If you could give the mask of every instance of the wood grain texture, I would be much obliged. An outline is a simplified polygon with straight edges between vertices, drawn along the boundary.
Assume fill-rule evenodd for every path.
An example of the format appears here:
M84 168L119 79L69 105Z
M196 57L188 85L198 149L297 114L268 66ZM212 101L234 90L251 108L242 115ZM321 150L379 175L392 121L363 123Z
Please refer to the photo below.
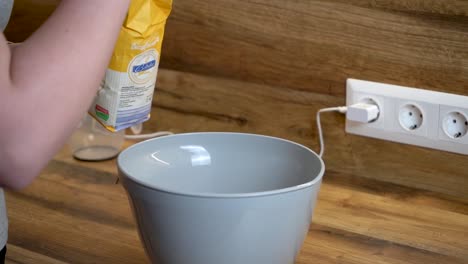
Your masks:
M443 198L439 194L353 176L342 177L339 173L328 172L323 183L313 221L304 245L296 263L300 264L325 263L358 264L411 263L419 264L432 263L450 263L457 264L468 263L468 204L452 199ZM93 163L68 159L70 152L65 147L31 186L21 193L7 192L10 220L10 250L8 257L11 263L34 263L27 260L37 256L38 263L147 263L137 235L126 196L122 186L114 184L116 169L112 161L104 162L98 167ZM355 178L359 178L360 185L355 184Z
M22 42L34 32L48 17L55 9L58 4L61 0L15 0L15 4L14 4L11 18L9 23L4 32L8 40L15 42Z
M164 46L162 63L163 67L179 70L226 77L291 88L343 96L345 79L350 77L465 94L468 88L468 22L466 1L414 1L400 0L388 1L300 0L296 1L266 0L247 1L214 0L210 1L176 1L173 13L169 21Z
M410 1L406 0L375 0L371 1L367 0L334 0L334 2L346 3L368 8L382 9L388 11L398 11L411 14L415 13L429 15L454 16L468 16L468 3L463 0L414 0Z
M21 247L16 246L9 243L8 248L8 253L6 259L6 263L13 264L64 264L66 263L32 251L27 250Z
M200 1L174 1L173 13L168 21L162 56L162 67L177 70L231 78L333 95L344 95L343 85L346 78L357 78L462 94L468 93L468 3L463 0L299 0L293 1L271 0L246 0L242 1L216 0ZM22 41L36 29L54 9L59 0L17 0L11 21L5 33L11 41Z
M65 165L60 162L52 162L43 173L41 177L27 192L19 193L8 193L7 198L10 221L10 232L9 243L68 263L144 263L146 259L143 253L128 206L127 199L121 186L114 183L115 176L106 172L102 172L82 167Z

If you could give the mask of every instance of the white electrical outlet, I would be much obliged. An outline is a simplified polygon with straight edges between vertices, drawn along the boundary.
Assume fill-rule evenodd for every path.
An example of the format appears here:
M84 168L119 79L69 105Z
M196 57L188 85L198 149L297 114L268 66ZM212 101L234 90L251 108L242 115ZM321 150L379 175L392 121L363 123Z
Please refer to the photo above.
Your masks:
M458 142L466 144L467 149L468 147L468 108L465 109L461 108L453 107L446 105L440 105L440 112L439 139L452 142Z
M366 81L351 79L347 79L347 106L359 103L374 103L379 107L380 113L378 118L372 123L362 123L346 119L346 132L359 135L442 150L468 155L468 96L458 95L400 86Z

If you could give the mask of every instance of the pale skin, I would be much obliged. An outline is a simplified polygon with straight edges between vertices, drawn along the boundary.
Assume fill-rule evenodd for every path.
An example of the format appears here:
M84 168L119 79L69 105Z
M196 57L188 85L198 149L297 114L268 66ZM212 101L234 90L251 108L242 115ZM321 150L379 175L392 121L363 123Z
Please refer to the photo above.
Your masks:
M52 15L37 31L22 44L13 48L9 47L4 35L0 33L0 186L13 189L20 189L31 183L57 151L62 147L91 103L108 64L123 20L126 14L130 0L63 0Z

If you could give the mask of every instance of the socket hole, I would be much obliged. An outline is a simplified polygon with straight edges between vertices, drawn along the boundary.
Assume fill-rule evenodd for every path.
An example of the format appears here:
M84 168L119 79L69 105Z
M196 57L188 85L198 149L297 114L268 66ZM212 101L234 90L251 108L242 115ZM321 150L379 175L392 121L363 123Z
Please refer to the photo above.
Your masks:
M402 106L399 111L399 119L401 127L409 131L413 131L421 127L423 123L423 114L420 108L413 104L409 104Z
M468 120L465 115L459 112L450 112L444 117L442 126L444 131L447 136L453 139L459 139L465 136L468 132Z

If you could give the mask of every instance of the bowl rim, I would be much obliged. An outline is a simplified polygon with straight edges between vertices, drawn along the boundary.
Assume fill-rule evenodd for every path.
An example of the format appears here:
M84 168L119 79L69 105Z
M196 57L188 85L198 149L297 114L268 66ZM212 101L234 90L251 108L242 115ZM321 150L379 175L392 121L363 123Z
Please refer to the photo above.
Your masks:
M290 140L277 137L251 133L227 132L194 132L190 133L182 133L149 139L132 145L119 153L117 160L117 164L119 176L125 179L122 182L125 188L126 183L126 179L143 187L157 191L171 194L194 197L207 198L238 198L257 197L275 195L302 190L303 189L314 186L316 184L320 183L325 172L325 164L322 158L315 152L309 148L303 145ZM195 135L230 135L241 136L256 137L277 140L275 141L280 141L295 145L307 151L317 158L320 163L321 168L317 176L310 181L297 185L279 189L257 192L235 193L224 193L202 192L187 192L165 188L158 187L156 184L148 184L134 177L133 178L129 172L122 167L122 157L124 153L143 144L146 144L150 141L157 141L163 138L174 137L181 137L192 136Z

